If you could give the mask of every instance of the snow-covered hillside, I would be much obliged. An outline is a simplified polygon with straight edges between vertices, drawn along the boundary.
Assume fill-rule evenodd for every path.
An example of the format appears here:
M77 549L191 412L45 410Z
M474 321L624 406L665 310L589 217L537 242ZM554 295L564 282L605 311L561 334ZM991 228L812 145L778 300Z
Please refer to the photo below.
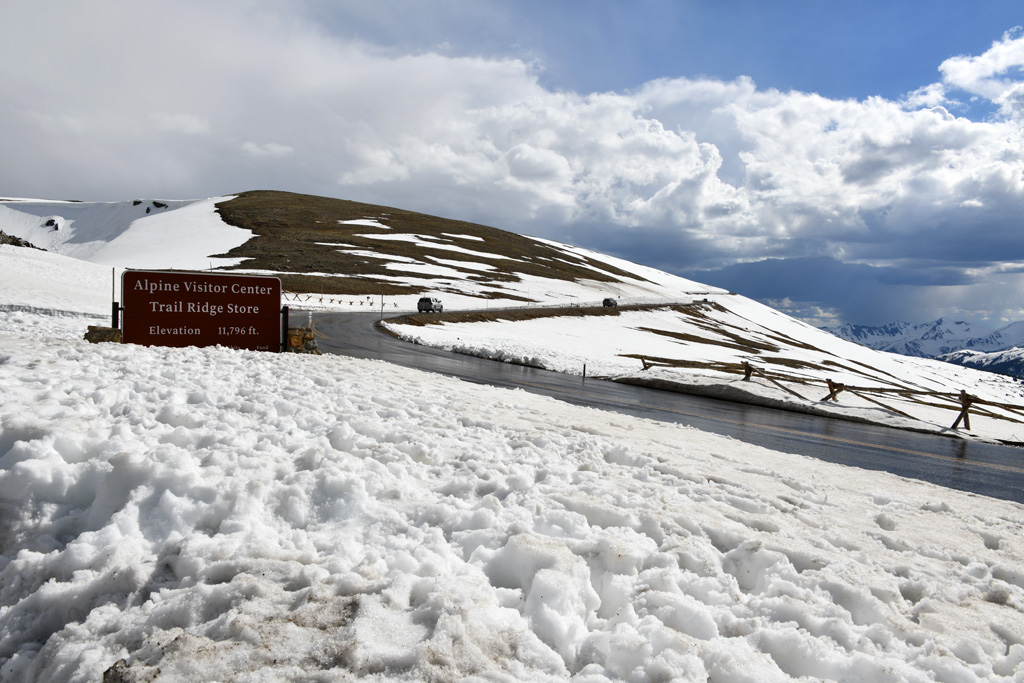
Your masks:
M1024 442L1024 414L994 407L972 413L970 429L949 430L961 407L958 394L962 389L989 402L1024 408L1024 386L1011 378L930 359L908 357L876 351L838 338L741 296L720 296L683 306L624 311L616 316L554 317L511 323L498 319L491 322L453 322L409 320L384 323L399 336L410 341L468 354L543 367L565 373L601 375L627 381L711 396L905 428L1017 442ZM849 387L833 401L821 400L830 393L828 380ZM744 380L743 362L751 363L758 372L748 380Z
M599 306L603 297L616 297L623 311L618 315L562 320L416 326L395 325L391 328L412 341L579 374L586 363L590 373L722 397L947 434L960 411L960 391L1000 405L1024 406L1024 389L1008 378L935 361L880 352L844 341L748 299L637 264L565 244L513 235L496 229L379 207L280 193L244 193L239 197L186 202L131 201L118 204L87 204L33 200L0 202L0 230L38 243L52 233L64 235L48 244L64 254L115 267L114 272L98 268L89 280L90 310L100 315L119 294L119 271L126 267L189 269L207 267L290 277L292 273L248 267L285 268L300 263L343 270L345 274L307 273L311 280L291 280L314 289L287 294L290 306L349 310L370 300L393 314L415 311L420 294L442 296L446 310ZM1010 410L990 406L973 412L970 431L960 428L956 435L1024 442L1024 417ZM967 330L961 325L935 325L928 334L936 340ZM825 403L829 380L851 388ZM742 381L742 364L747 362L763 371L748 381ZM224 223L226 214L259 230L261 235ZM323 294L336 281L355 294ZM223 256L244 242L246 258ZM896 392L942 392L943 397L891 393ZM888 393L853 392L854 387ZM45 226L54 219L60 231ZM0 307L26 306L12 301Z
M427 293L444 295L449 309L510 305L587 304L613 296L629 301L670 301L697 294L722 294L722 290L574 246L520 236L487 227L407 213L399 218L397 210L363 205L283 193L248 193L244 198L226 197L187 202L132 201L119 203L48 202L40 200L0 201L0 230L55 253L118 268L204 270L211 269L279 275L292 292L328 293L340 288L350 295L345 304L358 294L377 296L386 288L390 307L414 311L418 297ZM268 202L289 202L285 209L254 207L258 224L264 210L278 220L273 233L253 240L254 232L227 224L221 217L227 206L251 200L253 194ZM223 255L246 243L271 245L252 249L248 258ZM325 213L309 214L306 203L326 202ZM356 215L343 221L329 218L338 215Z
M383 363L338 357L268 354L219 348L155 348L82 342L84 323L103 313L110 268L24 248L0 247L0 383L0 680L12 683L35 681L576 681L889 681L1024 681L1024 506L761 448L695 430L582 408L525 393L480 386Z
M198 201L148 201L136 200L114 203L60 202L37 200L0 201L0 230L23 239L44 250L94 263L124 268L153 269L202 269L233 264L238 260L213 257L249 240L253 233L224 224L213 211L213 206L226 197Z

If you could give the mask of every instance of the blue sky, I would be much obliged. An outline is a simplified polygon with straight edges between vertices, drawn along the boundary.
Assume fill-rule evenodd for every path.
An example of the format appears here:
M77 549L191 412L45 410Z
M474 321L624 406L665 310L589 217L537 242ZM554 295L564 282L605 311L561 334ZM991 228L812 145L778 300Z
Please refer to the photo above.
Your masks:
M894 99L936 80L939 63L958 54L981 54L1008 30L1024 22L1024 8L1011 1L866 2L730 0L715 1L632 0L604 0L412 3L383 0L371 14L360 12L352 2L339 3L352 11L337 12L338 2L326 2L318 15L332 31L403 51L440 50L449 54L519 57L540 62L540 80L546 87L580 92L627 91L658 78L705 77L728 81L746 75L761 87L812 92L836 99L876 96ZM413 31L393 18L409 11L410 6L419 6Z
M196 198L267 188L384 203L575 243L738 291L815 323L880 324L898 319L921 322L942 316L998 326L1024 317L1024 244L1018 227L1024 211L1024 45L1024 11L1017 2L759 2L404 0L274 2L270 0L97 0L93 2L14 0L0 8L0 22L21 28L0 45L0 195L113 201L137 197Z

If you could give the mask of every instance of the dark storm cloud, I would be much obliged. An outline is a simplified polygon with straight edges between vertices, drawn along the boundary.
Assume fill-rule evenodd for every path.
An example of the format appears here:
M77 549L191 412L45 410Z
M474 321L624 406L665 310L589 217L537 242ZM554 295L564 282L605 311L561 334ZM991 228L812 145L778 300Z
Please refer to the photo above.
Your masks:
M793 315L813 320L818 324L834 324L854 320L862 324L879 325L898 320L919 322L944 317L989 321L994 327L1009 321L986 313L991 308L1020 313L1018 296L1021 268L1013 268L999 274L973 275L964 269L925 263L911 263L903 267L881 267L859 264L849 264L827 257L790 259L774 259L738 264L715 270L681 272L683 276L730 290L770 304ZM987 308L974 307L975 289L983 295Z

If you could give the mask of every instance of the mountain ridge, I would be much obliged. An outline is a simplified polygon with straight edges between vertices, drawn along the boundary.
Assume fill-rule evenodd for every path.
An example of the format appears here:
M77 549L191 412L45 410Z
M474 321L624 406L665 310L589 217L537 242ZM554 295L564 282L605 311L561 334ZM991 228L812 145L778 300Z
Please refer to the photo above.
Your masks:
M908 356L936 359L968 367L1015 376L1024 376L1024 321L1016 321L993 331L981 332L974 324L962 321L949 322L944 317L933 321L917 324L898 321L879 326L869 326L849 324L819 328L843 339L861 344L873 349Z
M414 309L420 295L441 295L448 299L446 308L484 308L492 305L577 304L610 296L635 300L676 300L684 292L708 296L726 291L583 248L455 219L433 216L388 206L280 191L257 190L201 200L132 200L110 203L68 203L55 200L0 200L0 229L60 255L120 268L251 273L278 276L286 292L344 296L386 296Z

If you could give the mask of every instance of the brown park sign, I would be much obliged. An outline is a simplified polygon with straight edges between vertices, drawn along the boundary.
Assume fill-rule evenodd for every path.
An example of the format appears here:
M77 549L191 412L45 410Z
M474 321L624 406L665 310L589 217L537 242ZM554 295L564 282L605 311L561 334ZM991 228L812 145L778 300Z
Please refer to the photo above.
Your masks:
M122 338L124 342L142 345L179 347L220 345L233 348L277 352L281 350L281 280L274 277L164 271L128 271L122 274L122 301L123 305Z

